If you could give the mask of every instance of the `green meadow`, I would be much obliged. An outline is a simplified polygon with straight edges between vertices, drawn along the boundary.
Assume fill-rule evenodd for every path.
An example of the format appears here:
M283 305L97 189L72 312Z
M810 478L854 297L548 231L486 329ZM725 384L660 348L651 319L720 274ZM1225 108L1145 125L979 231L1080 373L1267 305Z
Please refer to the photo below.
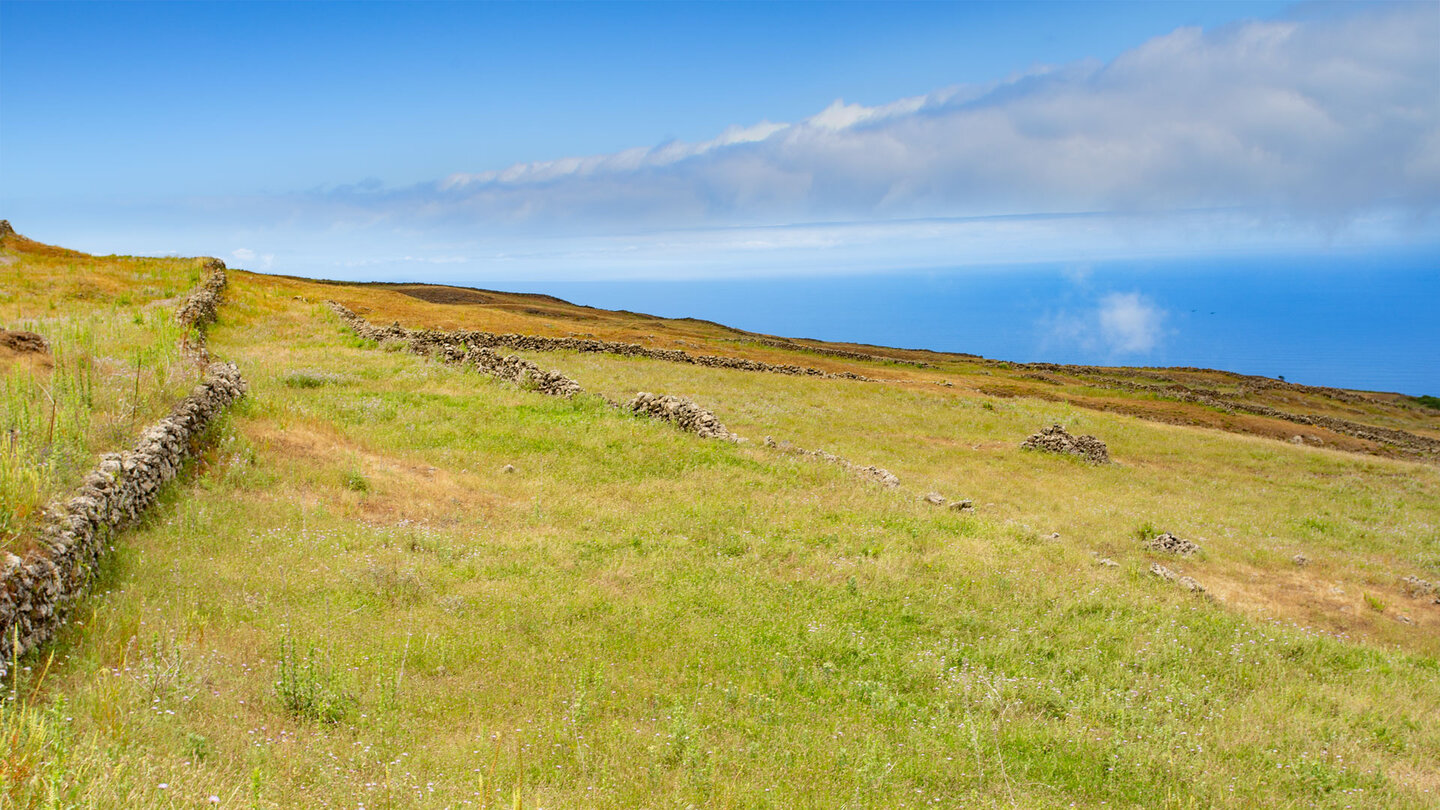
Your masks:
M385 287L345 287L233 272L209 351L240 366L251 392L213 431L206 448L140 525L120 535L90 596L55 643L16 662L0 719L0 807L487 808L786 807L1436 807L1440 794L1440 606L1408 594L1400 577L1440 580L1440 470L1433 461L1283 441L1265 432L1213 427L1226 415L1194 405L1194 425L1158 419L1153 395L1105 393L1126 407L1096 407L1080 384L1047 396L1018 370L942 355L928 368L747 346L717 326L522 306L430 303ZM48 255L12 242L0 271L0 327L39 330L55 347L51 367L7 360L1 417L27 450L4 457L5 541L18 549L39 504L74 485L100 452L124 446L194 382L166 303L198 280L199 262ZM527 353L528 360L576 378L588 393L560 400L354 336L324 305L335 298L380 323L557 334L586 333L865 374L881 382L783 376L593 354ZM709 441L607 405L642 390L683 395L710 409L746 442ZM1017 449L1026 436L1053 422L1106 440L1115 463L1105 467ZM902 485L889 490L827 463L766 448L765 436L892 470ZM1192 559L1147 552L1141 539L1168 530L1202 545ZM1440 413L1406 403L1384 411L1392 424L1436 432ZM77 296L33 285L46 274L92 282L98 292ZM1206 590L1195 594L1149 573L1153 561L1196 579ZM46 446L42 389L57 397L57 434ZM921 500L930 491L977 506L960 513Z

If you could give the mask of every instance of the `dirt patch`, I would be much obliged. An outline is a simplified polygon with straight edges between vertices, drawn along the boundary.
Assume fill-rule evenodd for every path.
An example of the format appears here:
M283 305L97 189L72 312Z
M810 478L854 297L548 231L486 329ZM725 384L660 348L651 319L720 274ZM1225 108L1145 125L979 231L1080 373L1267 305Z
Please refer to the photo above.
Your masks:
M1440 606L1432 605L1429 599L1408 597L1402 587L1339 579L1315 570L1316 566L1264 569L1247 566L1217 568L1205 574L1207 589L1223 603L1249 613L1292 621L1331 634L1347 637L1359 636L1433 654L1440 649Z
M396 292L430 303L453 305L479 305L495 303L495 297L474 289L424 285L393 287Z
M323 425L287 425L284 431L269 423L252 423L244 428L247 437L282 462L331 467L348 465L367 482L365 491L354 495L354 505L368 522L393 523L398 520L422 521L437 526L450 525L479 516L489 517L495 514L500 504L500 497L463 483L449 470L373 452Z

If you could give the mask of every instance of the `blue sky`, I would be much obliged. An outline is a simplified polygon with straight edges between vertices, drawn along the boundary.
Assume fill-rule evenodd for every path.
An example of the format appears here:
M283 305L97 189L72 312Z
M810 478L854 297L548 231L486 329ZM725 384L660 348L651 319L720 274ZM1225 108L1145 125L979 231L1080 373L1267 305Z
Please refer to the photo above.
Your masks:
M1088 276L1093 308L1062 312L1037 298L1021 357L1093 345L1093 360L1208 359L1168 317L1163 289L1199 289L1155 279L1244 265L1248 274L1315 261L1390 277L1389 300L1434 296L1440 239L1440 3L844 3L602 4L360 3L42 3L0 2L0 214L31 237L100 253L215 255L250 269L334 278L438 281L513 288L598 281L717 281L984 273L988 279L1052 274L1060 286ZM1384 349L1382 307L1346 327ZM964 351L966 336L931 333L924 339ZM1303 335L1308 314L1283 312ZM1440 345L1440 328L1413 345ZM1173 269L1134 275L1138 263ZM670 314L689 314L680 291ZM1125 284L1103 280L1121 266Z
M672 140L705 141L730 126L807 118L837 99L874 106L965 82L987 82L1034 65L1113 57L1145 40L1183 25L1208 25L1284 12L1280 3L934 4L626 4L44 3L6 2L1 12L6 186L17 195L285 192L372 179L399 186L524 162L612 152Z

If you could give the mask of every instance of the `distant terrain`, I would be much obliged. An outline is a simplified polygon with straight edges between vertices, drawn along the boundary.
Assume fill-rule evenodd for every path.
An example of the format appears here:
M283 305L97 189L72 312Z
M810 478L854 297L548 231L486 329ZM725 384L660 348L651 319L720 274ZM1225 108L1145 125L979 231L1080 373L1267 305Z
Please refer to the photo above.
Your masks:
M117 528L54 636L13 656L0 722L0 807L929 807L1436 807L1440 793L1440 411L1433 398L1313 387L1207 369L1068 366L762 335L709 322L580 307L553 297L415 284L352 284L257 274L199 259L93 256L30 241L0 229L0 534L9 573L51 555L61 515L45 508L96 490L108 454L130 448L228 360L248 390L180 449L187 459L142 517ZM207 287L221 289L214 322L183 316ZM10 583L6 605L35 613Z

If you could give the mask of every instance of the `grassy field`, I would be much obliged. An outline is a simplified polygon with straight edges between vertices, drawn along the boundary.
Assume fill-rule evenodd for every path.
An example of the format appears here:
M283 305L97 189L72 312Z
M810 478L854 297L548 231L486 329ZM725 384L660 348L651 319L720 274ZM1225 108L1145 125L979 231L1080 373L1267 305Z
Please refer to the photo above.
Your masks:
M1284 426L1204 428L1168 423L1228 416L1131 392L1054 385L973 358L929 357L931 369L783 351L710 323L662 321L497 293L469 303L436 303L381 286L351 287L234 273L210 351L240 364L252 387L203 456L142 525L122 538L83 613L50 650L21 661L0 719L0 806L50 807L1434 807L1440 799L1440 607L1405 595L1400 576L1440 579L1440 475L1435 464L1272 439ZM533 354L529 359L577 378L591 394L560 401L356 338L320 303L333 297L380 323L600 337L856 372L888 381L871 383L758 374L597 355ZM39 293L3 302L0 327L127 312L186 288L198 263L79 257L73 277L114 280L103 298L84 304ZM597 394L621 399L638 390L690 395L749 442L710 442L609 408ZM1054 421L1107 440L1116 464L1102 468L1016 449L1025 436ZM1246 393L1340 413L1375 412L1408 431L1431 431L1440 419L1397 397L1355 405L1299 390ZM891 469L903 487L885 490L833 466L765 449L765 435ZM1198 558L1172 559L1142 550L1138 531L1169 529L1203 545ZM7 243L0 290L42 260ZM1156 559L1206 585L1199 596L1146 573ZM976 501L974 515L935 508L916 497L932 490ZM138 277L164 269L175 290Z
M176 298L200 280L200 263L187 259L124 259L90 256L46 246L13 235L6 239L10 262L0 265L0 326L42 334L51 348L49 355L21 354L0 347L0 373L4 374L0 397L0 413L4 420L0 452L0 551L24 551L23 531L47 502L74 486L99 453L129 445L140 428L161 416L198 380L198 369L184 361L179 347L185 334L172 316Z

